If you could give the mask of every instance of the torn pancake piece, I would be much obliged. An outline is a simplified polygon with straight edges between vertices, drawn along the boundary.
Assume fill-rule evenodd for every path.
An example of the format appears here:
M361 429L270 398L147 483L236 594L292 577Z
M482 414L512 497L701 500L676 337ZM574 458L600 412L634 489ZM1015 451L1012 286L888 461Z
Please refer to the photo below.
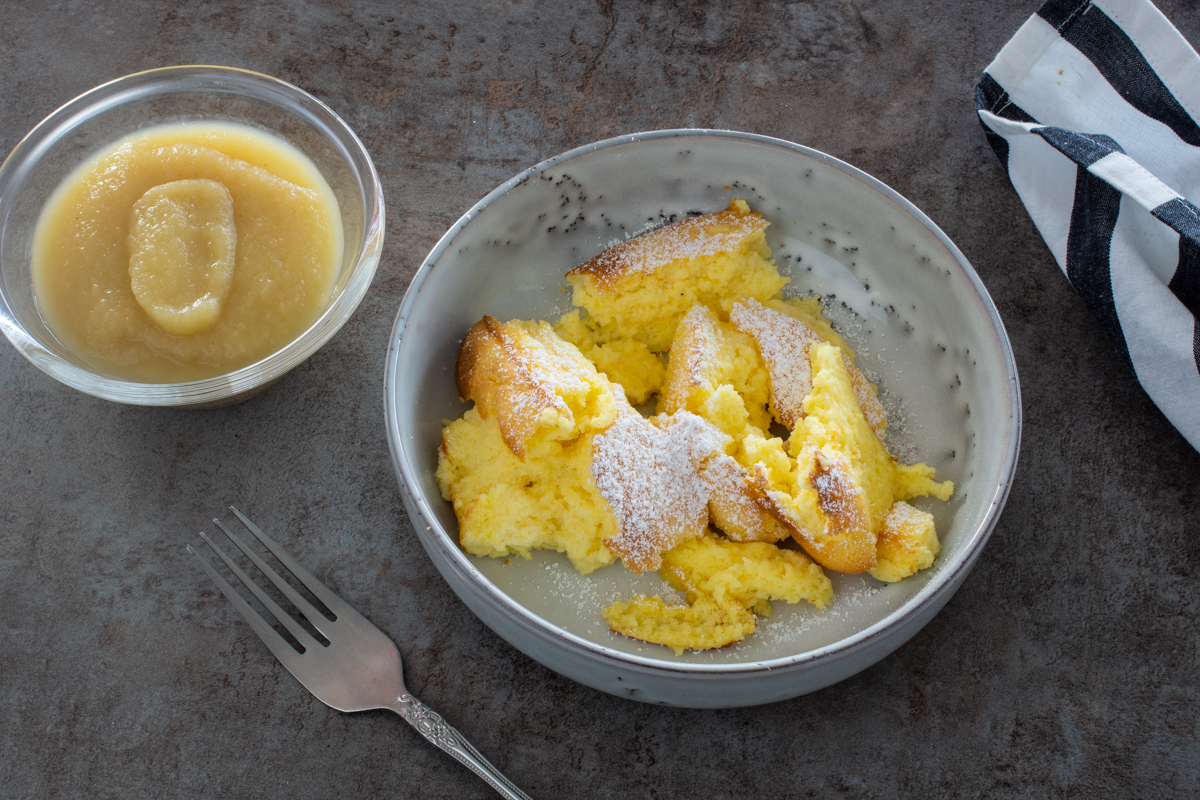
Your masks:
M708 521L708 494L698 472L704 461L723 452L731 439L705 420L685 411L648 420L628 407L612 426L593 440L591 475L600 493L608 502L616 521L617 534L604 541L607 548L621 557L626 566L638 573L660 567L662 553L687 539L702 536Z
M884 521L877 543L877 565L868 572L873 577L884 582L895 582L931 566L941 549L932 515L916 508L903 501L898 501L892 507Z
M528 558L534 548L563 551L579 571L585 574L616 560L602 542L616 533L615 521L590 476L593 436L611 426L620 411L629 407L619 389L598 373L574 346L558 338L545 323L515 321L502 324L487 316L464 339L458 363L458 387L463 396L477 405L443 429L436 476L444 498L452 503L459 522L460 544L470 554L495 557L517 555Z
M459 541L465 551L475 556L530 558L533 550L546 549L563 552L583 575L614 562L617 557L604 546L604 541L616 533L616 523L590 477L592 434L586 434L573 441L546 441L523 459L516 457L504 441L495 419L485 419L475 407L443 429L436 476L444 498L452 504L458 521Z
M687 410L709 421L738 441L749 435L759 435L771 423L768 409L769 380L752 339L718 318L717 313L697 302L679 322L671 348L665 387L659 402L659 412ZM747 485L748 473L733 457L722 455L710 460L701 473L709 498L709 511L712 522L734 541L777 541L787 536L787 531L768 511Z
M665 645L674 649L677 654L682 654L685 649L703 650L724 647L753 634L758 626L752 612L735 603L721 604L710 597L704 596L689 604L670 604L657 596L636 595L628 601L616 601L604 609L603 614L613 631L637 640Z
M771 599L794 603L806 600L822 610L832 601L832 581L804 554L763 543L736 543L710 534L684 542L664 555L660 574L673 587L687 593L687 604L669 604L658 597L638 596L627 602L618 600L603 611L613 630L636 639L668 645L680 653L685 649L710 649L729 645L753 633L758 625L754 615L771 616Z
M665 383L657 405L659 413L671 413L683 409L701 416L738 440L750 434L759 434L768 429L771 422L769 409L770 378L753 339L720 319L712 309L698 303L690 308L678 325L671 345Z
M804 400L812 390L812 372L809 355L811 344L828 340L803 321L801 314L792 314L764 305L751 298L732 304L729 314L732 324L740 331L754 337L770 375L772 407L779 421L790 429L794 429L804 414ZM886 415L873 386L855 365L843 347L839 347L860 409L878 438L883 441L887 426Z
M811 392L812 384L808 350L811 344L822 340L801 321L768 308L751 299L733 304L730 313L731 323L740 331L754 338L770 376L771 404L777 419L791 431L803 416L803 400Z
M772 514L768 503L749 485L750 473L733 458L727 455L720 455L709 460L702 469L701 475L709 494L709 513L711 522L733 542L776 542L788 537L789 531Z
M687 592L689 601L701 596L711 596L720 603L733 602L744 606L763 616L771 616L770 600L797 603L804 599L822 610L833 600L832 583L819 566L804 553L780 548L768 543L755 542L737 543L710 534L684 543L664 554L660 575L676 589Z
M876 567L876 538L894 501L930 494L946 500L954 490L952 482L935 483L933 470L924 464L902 466L888 453L860 410L854 386L840 348L822 341L809 346L809 356L812 367L812 390L804 400L804 414L786 445L795 462L785 456L780 440L748 437L742 442L743 464L750 464L752 484L805 550L821 565L843 572L860 573Z
M752 487L759 492L765 506L789 529L795 539L817 563L840 572L857 574L873 568L876 562L876 535L871 529L863 489L855 479L849 464L840 454L810 447L801 457L796 479L789 492L775 488L762 462L755 464L751 474Z
M472 327L463 341L456 368L456 380L459 393L464 401L474 401L479 412L485 419L495 419L505 442L518 458L525 458L529 443L537 432L544 438L569 439L587 431L606 428L615 419L618 409L613 387L574 346L558 337L547 323L517 320L502 324L490 316L486 316Z
M585 311L607 339L635 339L646 344L654 353L666 351L680 319L697 302L715 309L728 297L753 297L762 301L775 296L789 282L776 271L764 233L769 224L742 199L735 199L725 211L683 220L612 246L566 275L573 289L572 303Z

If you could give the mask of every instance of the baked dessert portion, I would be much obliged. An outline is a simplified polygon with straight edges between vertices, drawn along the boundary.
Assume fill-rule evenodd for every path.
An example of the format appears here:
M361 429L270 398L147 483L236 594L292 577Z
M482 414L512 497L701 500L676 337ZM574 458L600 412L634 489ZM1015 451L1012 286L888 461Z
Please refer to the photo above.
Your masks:
M666 645L680 653L685 649L709 649L729 645L755 632L757 625L756 616L771 616L771 599L794 603L805 600L823 610L833 599L832 582L806 555L759 542L739 543L708 535L685 542L664 555L660 575L674 588L687 594L687 604L669 604L659 597L636 596L627 601L616 601L603 611L613 630L636 639Z
M626 566L638 573L660 567L662 553L689 539L703 535L709 520L707 487L699 475L704 462L723 452L730 439L711 424L685 410L648 420L629 407L607 431L597 436L593 442L591 476L600 493L608 502L617 525L617 533L604 541L609 550L620 555Z
M697 302L716 309L724 298L753 297L763 301L778 294L789 281L776 271L764 235L768 222L759 214L751 211L746 201L737 199L725 210L681 221L614 245L566 274L573 291L572 304L585 310L604 341L632 339L643 343L655 354L667 351L680 318Z
M567 275L577 309L554 323L482 319L465 337L456 374L461 396L476 406L444 429L437 479L459 518L462 546L474 555L523 555L538 547L559 550L584 574L619 559L634 572L653 570L687 598L682 602L641 595L609 604L602 612L614 632L681 650L726 646L751 634L774 602L809 602L821 610L833 602L833 588L822 567L894 582L933 565L940 547L932 515L905 502L924 495L947 500L954 488L925 464L901 465L884 446L888 419L874 387L854 362L854 353L824 317L817 298L780 299L786 280L775 271L764 236L767 223L739 199L723 212L696 217L614 246ZM657 399L657 416L648 417L633 407Z
M722 647L755 631L755 614L770 613L769 600L827 605L833 588L821 569L804 554L770 545L788 533L752 497L743 468L726 453L734 440L716 426L683 408L646 419L629 405L618 385L611 384L570 344L558 338L544 323L483 319L465 337L458 368L460 392L476 406L444 429L437 475L445 497L455 505L463 548L477 556L529 555L534 548L561 550L585 574L618 558L636 572L658 569L667 582L688 594L687 605L668 605L659 598L642 597L604 609L611 625L638 638L678 648ZM709 527L712 519L733 538L719 538Z
M558 338L546 323L515 321L502 324L487 316L472 328L462 344L456 376L462 398L476 405L443 429L437 477L444 498L452 503L459 522L460 541L466 552L483 556L529 555L533 549L551 549L565 553L575 567L585 574L616 559L603 543L618 532L606 500L600 495L590 476L592 437L609 428L626 405L622 394L571 345Z

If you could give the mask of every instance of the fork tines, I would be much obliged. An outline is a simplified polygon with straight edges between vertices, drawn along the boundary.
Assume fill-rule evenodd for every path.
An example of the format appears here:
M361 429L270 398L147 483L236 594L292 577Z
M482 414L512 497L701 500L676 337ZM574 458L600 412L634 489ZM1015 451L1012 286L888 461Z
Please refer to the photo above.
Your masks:
M310 603L236 535L217 519L212 521L251 561L295 607L314 628L328 640L332 631L332 623L349 609L346 604L319 581L242 513L231 506L231 510L241 522L335 617L331 620ZM187 549L195 558L280 661L289 667L301 654L285 639L198 553L189 544ZM306 651L323 645L298 623L269 596L219 547L204 532L201 536L235 575Z

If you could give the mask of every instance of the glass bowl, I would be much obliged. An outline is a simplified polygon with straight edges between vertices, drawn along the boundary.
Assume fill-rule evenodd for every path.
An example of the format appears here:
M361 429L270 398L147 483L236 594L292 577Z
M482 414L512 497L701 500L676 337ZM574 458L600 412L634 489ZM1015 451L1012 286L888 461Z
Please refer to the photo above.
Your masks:
M379 260L384 233L384 204L380 182L371 159L358 137L331 109L301 89L271 77L244 70L215 66L179 66L132 74L100 86L67 103L41 122L18 144L0 168L0 324L11 343L36 366L62 383L94 396L127 404L188 407L207 407L237 402L262 390L313 354L341 328L361 301L370 284ZM318 318L294 340L261 361L216 377L180 383L138 383L109 375L84 362L57 339L40 315L33 293L30 260L33 231L44 204L66 176L97 151L140 129L169 123L199 121L239 123L270 132L295 146L317 166L334 193L340 210L345 246L334 290Z
M695 707L744 706L794 697L844 679L880 660L920 630L960 587L990 536L1011 486L1019 446L1021 409L1016 367L1003 325L983 285L963 254L929 218L888 186L836 158L791 142L730 131L672 130L623 136L578 148L530 168L498 187L468 211L440 240L413 278L396 318L386 360L385 415L393 463L415 531L445 581L483 622L524 653L570 678L606 692L646 702ZM792 278L791 293L822 295L827 312L858 354L858 364L878 381L890 419L888 441L908 461L925 461L957 485L950 503L912 501L934 515L943 548L933 567L892 585L865 576L830 573L836 596L828 609L778 603L756 633L726 649L679 654L611 632L600 609L614 598L664 591L657 574L635 575L618 563L583 577L559 553L538 551L531 560L479 558L461 550L454 510L441 496L435 477L442 420L457 418L469 407L458 399L454 367L463 335L480 317L553 319L571 308L563 275L616 241L688 214L721 210L739 196L772 222L766 234L780 270ZM968 645L949 640L947 650Z

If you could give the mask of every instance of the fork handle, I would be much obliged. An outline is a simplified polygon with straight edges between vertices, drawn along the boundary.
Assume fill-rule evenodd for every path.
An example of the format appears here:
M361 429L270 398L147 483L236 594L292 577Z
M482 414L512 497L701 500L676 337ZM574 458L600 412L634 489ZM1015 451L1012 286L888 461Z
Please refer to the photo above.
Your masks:
M465 737L439 714L410 694L406 693L400 696L392 708L421 735L469 768L507 800L533 800L510 781L472 746Z

